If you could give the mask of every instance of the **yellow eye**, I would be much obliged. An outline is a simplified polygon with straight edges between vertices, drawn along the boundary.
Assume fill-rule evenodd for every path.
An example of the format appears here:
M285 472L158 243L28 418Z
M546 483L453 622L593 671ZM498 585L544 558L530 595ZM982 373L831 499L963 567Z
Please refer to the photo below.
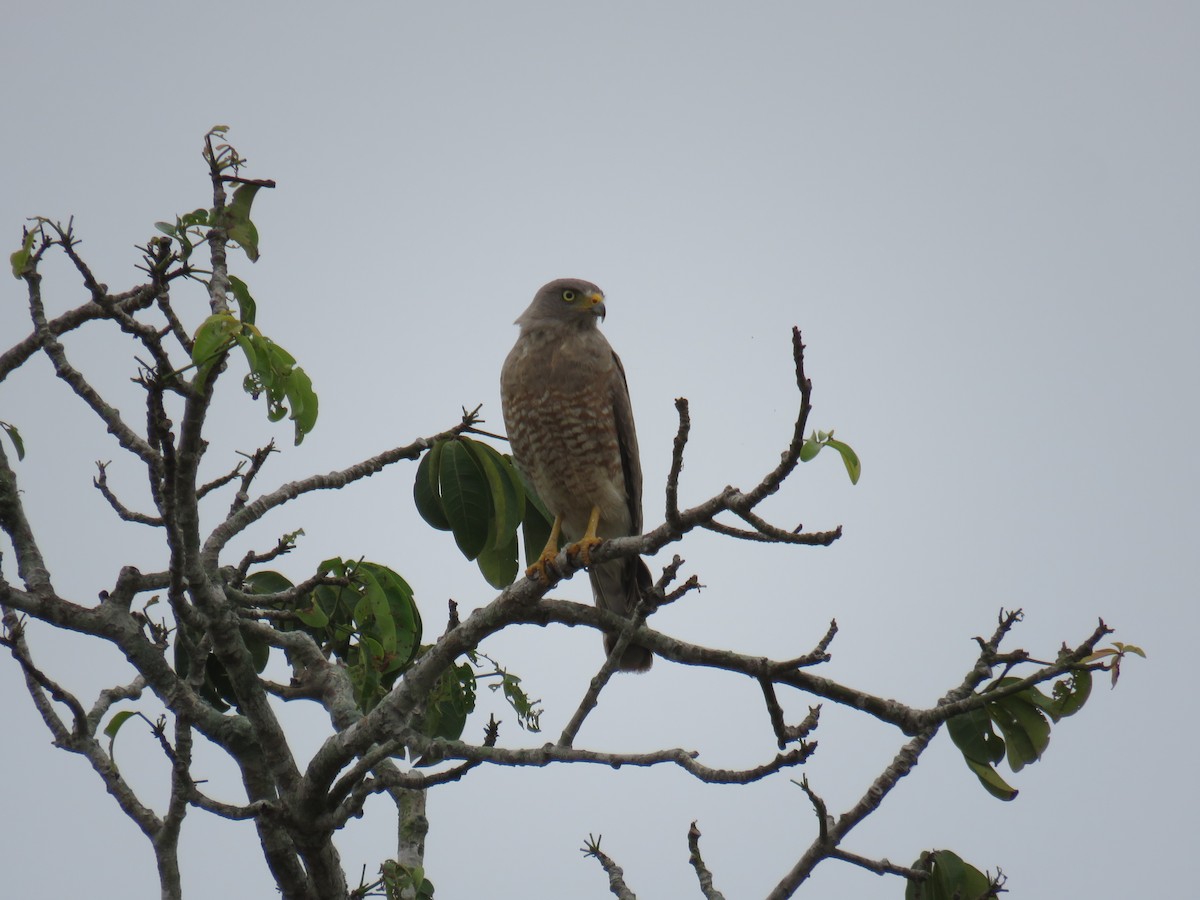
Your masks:
M570 289L562 291L562 299L566 302L573 302L576 298L576 293Z

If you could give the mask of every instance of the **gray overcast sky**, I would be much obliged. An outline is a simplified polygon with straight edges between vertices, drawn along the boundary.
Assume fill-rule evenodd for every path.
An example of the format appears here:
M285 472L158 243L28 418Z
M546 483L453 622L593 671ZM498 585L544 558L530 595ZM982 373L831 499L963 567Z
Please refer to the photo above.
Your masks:
M8 100L0 227L13 250L25 215L74 216L84 255L115 290L135 283L137 251L156 221L208 203L199 145L209 125L227 123L254 176L276 178L280 187L255 203L264 256L237 269L259 299L259 324L307 367L323 402L317 432L270 464L262 487L343 465L449 425L476 402L498 427L498 368L516 333L510 324L544 280L570 274L597 281L609 296L606 330L629 372L646 476L646 523L660 522L677 395L691 398L694 427L682 488L685 503L752 481L777 461L795 412L788 328L803 328L815 390L814 426L837 429L865 460L858 487L824 456L804 468L767 509L780 523L846 529L830 550L743 546L694 536L679 550L708 589L659 614L654 624L686 639L785 658L808 650L835 616L841 629L827 674L906 702L929 704L960 679L1001 606L1027 610L1012 645L1048 657L1104 620L1151 655L1054 732L1046 758L1012 778L1022 795L1005 805L984 794L944 736L846 848L907 864L924 848L949 846L980 866L1005 868L1016 898L1175 896L1194 847L1196 704L1186 672L1197 630L1195 413L1200 161L1200 7L1190 3L514 3L313 5L309 4L23 3L0 34L0 68ZM431 796L428 863L440 897L605 897L604 877L576 848L597 832L643 898L696 896L684 836L696 818L718 886L732 897L763 896L813 836L813 813L785 775L746 789L703 787L677 771L579 771L482 771ZM11 662L0 667L5 795L1 849L7 896L154 895L152 856L82 761L51 749ZM118 526L90 484L95 460L110 459L132 502L147 502L131 464L40 361L0 386L0 418L18 424L30 450L19 471L61 590L86 603L128 562L159 569L163 561L137 526ZM232 558L303 526L301 548L279 566L298 579L327 555L364 556L393 565L414 585L428 623L439 628L447 596L470 610L492 596L476 571L410 509L411 466L339 494L293 505L231 549ZM585 727L580 744L612 749L696 748L711 766L753 766L774 752L756 686L660 663L647 676L621 678ZM596 635L562 628L507 634L491 648L545 702L547 731L556 735L601 659ZM902 741L896 733L828 706L808 778L837 813L850 806ZM191 896L269 897L251 829L191 816L182 861ZM289 441L228 378L207 459L213 475L271 436ZM120 659L34 628L34 648L48 670L85 696L129 676ZM67 346L104 389L132 404L130 343L79 334ZM394 820L379 802L340 841L350 872L392 853ZM827 862L801 896L898 898L900 884ZM166 775L148 735L128 733L117 757L149 799L163 798ZM7 281L0 303L4 347L29 331L20 283ZM47 303L58 310L85 299L70 271L47 267ZM328 727L316 708L290 711L301 755L316 747ZM214 756L202 774L236 800L231 770ZM502 740L536 744L507 717ZM789 717L801 718L808 698L787 697ZM579 578L559 594L587 598Z

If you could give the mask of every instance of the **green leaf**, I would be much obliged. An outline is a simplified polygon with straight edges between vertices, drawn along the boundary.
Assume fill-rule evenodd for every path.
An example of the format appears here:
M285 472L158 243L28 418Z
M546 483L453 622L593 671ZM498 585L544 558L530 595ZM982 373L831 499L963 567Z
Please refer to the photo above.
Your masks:
M486 546L488 535L488 517L490 512L489 491L486 480L469 450L458 441L449 441L443 451L439 471L439 486L443 509L450 523L457 545L467 559L474 560Z
M461 442L470 452L487 480L492 508L492 522L489 528L489 534L492 538L488 546L490 550L513 544L515 553L514 539L521 519L522 505L518 500L518 493L504 468L504 461L500 454L487 445L467 438L460 438Z
M0 427L8 436L13 445L16 452L18 461L23 460L25 455L25 450L23 441L16 426L6 422L0 421Z
M295 611L298 618L308 627L314 629L323 629L329 624L329 617L318 602L315 591L310 596L309 606Z
M261 674L269 661L270 647L264 640L253 635L248 635L244 634L243 639L249 653L256 672Z
M518 524L524 520L527 502L526 493L523 480L513 464L511 457L506 454L495 453L495 457L499 460L503 474L508 481L516 500L516 519Z
M1084 670L1073 671L1068 682L1060 681L1056 682L1053 688L1053 695L1058 708L1059 717L1071 716L1082 708L1090 695L1092 684L1092 677L1091 672Z
M318 412L318 399L312 387L312 382L302 368L295 366L285 380L284 388L291 411L290 418L294 421L295 435L294 444L299 445L306 434L312 431L316 423Z
M952 740L968 761L973 760L984 765L992 765L1004 758L1005 748L1003 740L994 733L989 715L983 709L975 709L946 720L946 726Z
M26 272L32 257L32 249L37 233L36 229L25 232L20 249L10 255L10 260L13 277L21 279Z
M428 697L425 714L419 727L421 733L433 738L456 740L461 736L468 716L475 708L474 673L468 662L446 669L439 677ZM438 760L426 759L418 764L431 764Z
M488 584L497 589L503 589L515 581L518 573L517 538L515 532L510 538L509 543L501 548L485 548L477 558L477 564Z
M394 638L392 652L393 660L384 671L398 671L405 668L411 663L419 649L422 635L422 624L418 608L414 601L412 589L400 575L389 568L378 564L363 562L361 567L369 568L387 599L390 617L394 628Z
M522 532L523 546L527 566L532 566L540 557L549 540L553 524L553 518L546 509L543 503L529 483L514 465L512 471L520 481L526 499L525 512L522 522ZM560 535L559 547L563 544Z
M990 900L995 897L990 882L985 874L964 861L950 850L936 850L923 855L912 868L931 873L924 882L910 882L905 894L906 900L984 900Z
M1050 740L1051 727L1045 716L1037 706L1025 698L1024 692L1005 699L1000 703L1013 717L1030 740L1036 759L1040 759L1047 748Z
M994 796L1005 801L1010 801L1017 796L1018 791L1007 784L993 767L968 758L966 761L969 768L974 772L985 789Z
M211 220L210 210L203 208L198 208L190 212L179 218L179 222L186 228L209 225Z
M263 570L251 574L246 577L244 584L246 592L258 595L265 595L283 592L295 586L286 576L274 571Z
M115 739L120 729L129 719L140 715L137 711L125 710L115 714L104 729L104 733L109 739L108 754L114 765L116 765L115 756Z
M129 719L138 715L137 711L126 710L116 713L105 727L103 733L111 739L114 739L120 729Z
M230 275L228 279L236 301L239 307L239 317L244 324L253 325L255 321L256 311L256 304L249 292L246 283L238 277Z
M241 247L251 262L256 262L259 257L257 230L250 218L251 205L260 185L254 184L241 184L234 190L232 200L226 209L227 221L227 231L229 238Z
M1005 741L1009 766L1015 772L1020 771L1025 765L1036 761L1039 755L1032 738L1025 730L1020 721L1016 719L1009 707L998 703L989 703L986 708L992 720L1000 729Z
M181 627L176 630L173 649L175 669L179 676L185 679L189 677L191 665L191 653L195 650L195 645L189 637L186 628ZM199 694L219 712L226 712L230 707L207 677L200 685Z
M505 672L501 672L502 679L500 686L506 699L517 715L519 724L528 731L535 733L540 732L540 720L541 710L536 707L541 700L530 700L526 692L520 686L521 680L518 676Z
M242 328L242 324L229 313L219 313L210 316L202 323L195 334L192 353L192 361L203 374L231 344Z
M857 484L861 474L861 463L856 453L850 446L843 442L830 437L826 442L828 446L837 451L842 458L852 484Z
M814 438L805 439L801 447L799 458L801 462L806 462L810 461L816 457L824 445Z
M443 511L439 492L438 473L441 455L445 442L439 440L423 455L415 476L413 493L415 505L419 514L426 523L437 530L446 531L452 530L450 524Z
M310 380L304 371L295 365L296 359L283 348L251 326L245 326L233 336L244 352L251 371L244 381L244 389L256 399L261 393L266 397L269 421L279 421L290 412L295 428L295 444L300 444L305 436L315 426L318 410L318 401Z
M364 565L359 568L359 576L365 588L363 602L368 605L369 615L367 623L370 627L363 627L362 632L377 640L385 657L394 654L396 647L396 628L387 596L371 568Z
M1144 659L1148 657L1144 650L1137 646L1120 642L1114 642L1114 646L1122 653L1132 653Z
M355 690L356 701L363 712L370 712L382 697L380 672L372 662L382 656L382 649L370 638L364 637L357 647L353 662L348 666L347 670Z

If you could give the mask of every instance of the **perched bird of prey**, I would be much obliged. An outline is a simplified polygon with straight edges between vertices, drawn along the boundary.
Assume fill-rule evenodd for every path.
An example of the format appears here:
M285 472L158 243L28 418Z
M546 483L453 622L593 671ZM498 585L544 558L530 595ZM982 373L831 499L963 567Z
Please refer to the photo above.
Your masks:
M521 333L502 367L501 382L503 413L515 463L554 517L552 535L541 557L528 571L541 570L556 556L559 532L575 545L568 549L587 562L590 550L603 539L642 533L642 473L629 395L623 365L597 326L605 314L604 295L596 285L579 279L558 279L542 287L517 321ZM634 556L589 567L594 600L598 607L628 617L653 582L643 560ZM629 644L618 663L621 670L646 671L654 657L646 647ZM605 648L610 653L617 636L605 633Z

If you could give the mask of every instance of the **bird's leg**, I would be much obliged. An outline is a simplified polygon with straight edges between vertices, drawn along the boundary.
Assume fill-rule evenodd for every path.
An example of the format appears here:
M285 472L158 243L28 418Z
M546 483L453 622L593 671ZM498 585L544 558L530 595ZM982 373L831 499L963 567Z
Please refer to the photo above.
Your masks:
M547 570L557 555L562 520L561 516L556 516L553 522L551 532L547 543L538 560L528 567L526 571L526 577L532 577L536 572L547 584L550 580Z
M600 506L593 506L590 514L586 531L579 541L565 548L569 557L579 556L585 566L590 564L590 553L593 548L603 543L603 539L597 536L597 531L600 515Z

